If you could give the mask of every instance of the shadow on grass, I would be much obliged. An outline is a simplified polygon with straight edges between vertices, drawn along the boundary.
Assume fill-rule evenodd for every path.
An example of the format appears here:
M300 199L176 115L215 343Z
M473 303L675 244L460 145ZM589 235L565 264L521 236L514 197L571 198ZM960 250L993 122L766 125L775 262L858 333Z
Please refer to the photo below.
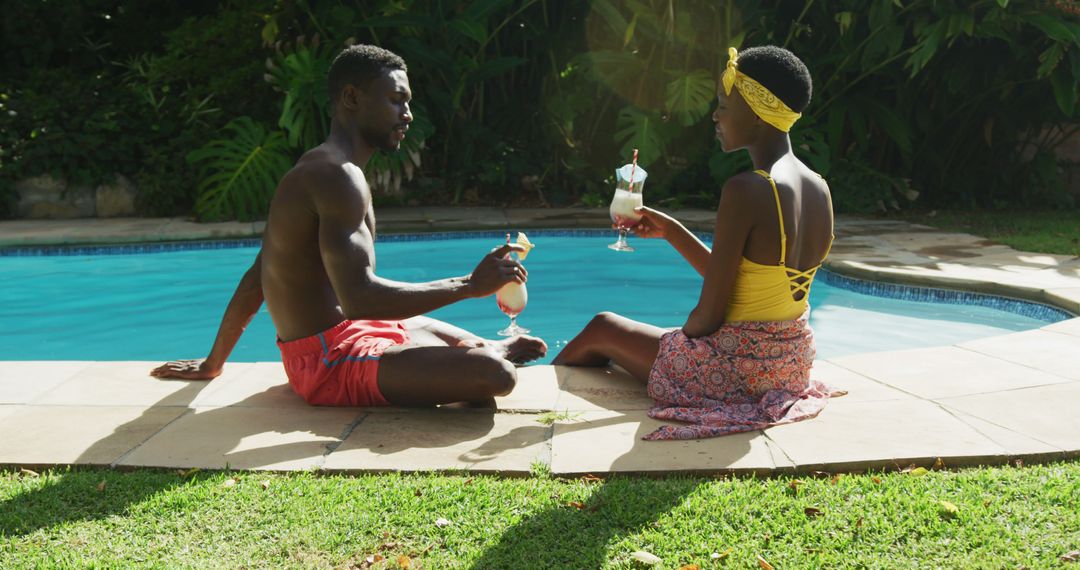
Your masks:
M646 441L641 438L654 430L661 423L648 419L645 409L612 410L615 405L638 407L643 398L648 399L645 386L624 372L559 366L556 371L561 389L605 412L584 419L573 417L555 427L553 442L553 462L562 473L612 473L611 477L591 485L591 495L580 504L572 504L565 500L522 521L508 530L471 565L473 569L510 568L602 568L606 562L638 550L648 550L648 545L642 544L628 548L629 552L610 552L610 548L624 537L642 532L677 507L697 489L702 477L671 476L665 466L679 467L700 474L722 473L751 452L751 441L760 435L756 432L696 442ZM627 475L645 473L656 477Z
M114 515L122 514L151 497L183 484L186 480L175 472L145 471L125 473L103 468L72 468L64 467L45 472L41 476L45 480L40 488L18 494L0 503L0 537L15 537L71 523L104 519Z
M532 516L502 534L495 545L487 549L470 567L477 570L499 568L575 569L600 567L619 553L609 553L609 546L623 537L640 532L677 506L698 487L699 481L678 477L655 479L618 476L597 484L591 495L581 506L566 504L555 506ZM647 550L646 544L633 549Z

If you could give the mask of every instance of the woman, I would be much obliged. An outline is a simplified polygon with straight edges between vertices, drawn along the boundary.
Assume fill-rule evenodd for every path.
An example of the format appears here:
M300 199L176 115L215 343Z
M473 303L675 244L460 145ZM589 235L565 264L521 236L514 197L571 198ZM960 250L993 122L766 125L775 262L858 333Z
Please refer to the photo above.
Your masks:
M681 328L671 331L609 313L598 314L556 357L555 365L603 366L612 361L646 383L656 404L649 412L650 417L688 422L678 426L664 426L644 439L688 439L740 432L811 418L822 409L830 393L826 386L810 380L809 373L815 354L807 300L815 272L827 255L833 239L833 215L827 183L793 154L788 132L810 100L813 85L807 67L788 50L772 46L750 48L741 53L729 47L729 61L718 86L718 102L713 118L723 151L748 150L755 170L733 176L723 186L717 212L713 247L711 251L678 221L654 209L638 208L643 217L634 230L639 237L664 238L705 278L698 303Z

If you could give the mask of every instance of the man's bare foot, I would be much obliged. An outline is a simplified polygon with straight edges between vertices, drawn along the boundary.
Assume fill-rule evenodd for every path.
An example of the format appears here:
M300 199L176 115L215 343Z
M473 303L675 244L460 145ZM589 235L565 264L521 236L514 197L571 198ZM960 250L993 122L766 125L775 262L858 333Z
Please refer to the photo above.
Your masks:
M457 346L476 348L486 348L494 352L500 357L516 364L520 364L543 357L546 353L548 347L542 339L526 335L517 335L504 340L463 340Z

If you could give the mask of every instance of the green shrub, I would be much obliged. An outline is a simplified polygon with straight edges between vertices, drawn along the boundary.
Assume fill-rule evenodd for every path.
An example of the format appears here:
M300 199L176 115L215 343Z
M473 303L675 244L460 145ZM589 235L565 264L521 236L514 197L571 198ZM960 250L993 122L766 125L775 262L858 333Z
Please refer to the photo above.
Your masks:
M0 26L4 83L0 93L0 216L11 215L15 179L47 172L78 183L98 183L119 171L137 182L140 212L159 215L184 213L197 202L198 172L181 158L221 134L224 125L245 116L267 132L283 128L291 157L324 139L328 126L323 72L338 48L351 40L383 45L403 55L409 66L418 117L401 153L375 156L367 170L381 200L500 204L606 204L614 170L639 148L639 161L650 169L649 201L660 204L712 206L725 179L750 166L745 153L723 154L715 143L709 111L727 45L783 44L805 60L815 79L814 100L790 134L797 154L831 181L838 211L871 211L910 207L1076 207L1057 173L1053 151L1063 138L1057 126L1077 123L1080 76L1080 10L1075 2L1032 0L835 0L828 2L613 0L477 0L466 3L414 0L196 1L172 4L163 0L67 3L9 0ZM409 200L392 192L416 176ZM255 215L248 209L241 212L215 211L214 216Z

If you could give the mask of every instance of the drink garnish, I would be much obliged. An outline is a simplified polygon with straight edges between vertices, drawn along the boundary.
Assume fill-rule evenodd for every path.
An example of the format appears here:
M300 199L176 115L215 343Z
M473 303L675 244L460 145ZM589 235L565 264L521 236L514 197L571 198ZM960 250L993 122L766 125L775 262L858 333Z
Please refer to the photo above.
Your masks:
M518 253L519 260L524 260L529 252L536 245L530 242L525 233L521 232L518 232L516 240L517 244L522 246L526 249Z

